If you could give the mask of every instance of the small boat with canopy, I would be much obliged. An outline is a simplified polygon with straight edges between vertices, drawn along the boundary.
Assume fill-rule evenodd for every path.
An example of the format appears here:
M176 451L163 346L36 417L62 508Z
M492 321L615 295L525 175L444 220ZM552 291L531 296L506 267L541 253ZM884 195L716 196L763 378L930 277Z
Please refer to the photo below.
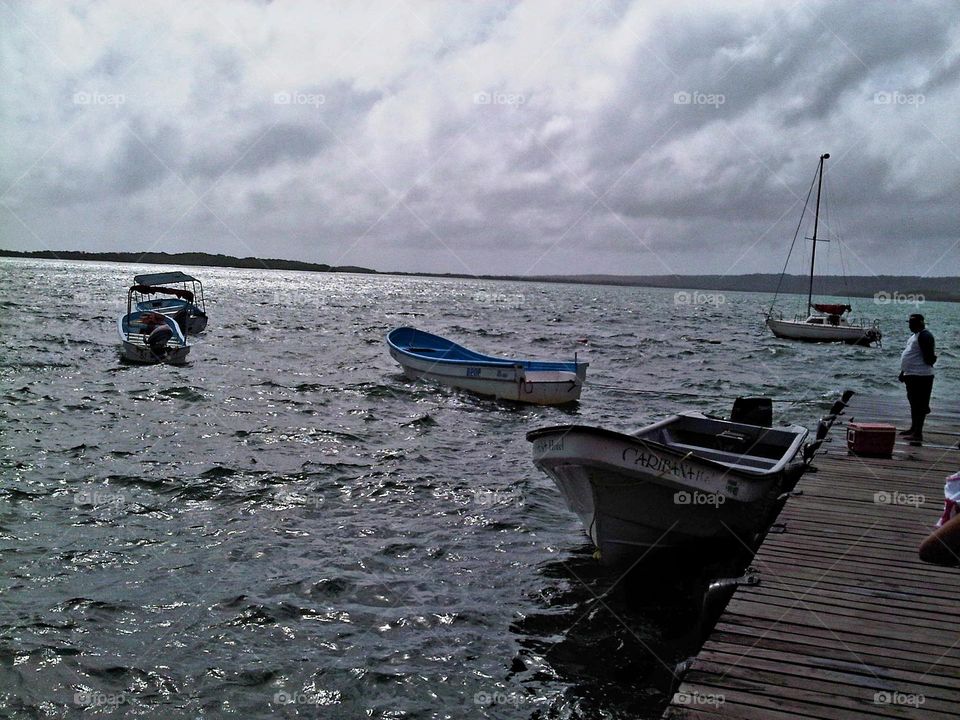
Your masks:
M134 279L135 285L131 289L134 293L137 310L154 312L174 319L180 327L184 334L198 334L205 329L208 321L202 284L198 279L179 271L137 275ZM154 295L162 296L154 299Z
M191 347L187 342L180 326L172 316L149 310L134 309L134 297L140 294L139 286L134 285L128 291L126 313L118 318L118 331L122 347L122 355L125 360L137 363L156 363L181 364L185 362Z

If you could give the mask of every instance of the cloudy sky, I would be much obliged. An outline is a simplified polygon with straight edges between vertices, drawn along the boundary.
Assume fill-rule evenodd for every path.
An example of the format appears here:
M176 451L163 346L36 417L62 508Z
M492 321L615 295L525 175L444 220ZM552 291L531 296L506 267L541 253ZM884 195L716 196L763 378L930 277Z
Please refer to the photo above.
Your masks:
M955 1L799 2L434 2L423 0L372 2L5 2L0 10L0 248L36 249L209 251L413 271L507 274L604 273L629 274L780 272L820 153L827 151L828 225L844 242L822 247L826 269L856 274L960 275L960 15Z

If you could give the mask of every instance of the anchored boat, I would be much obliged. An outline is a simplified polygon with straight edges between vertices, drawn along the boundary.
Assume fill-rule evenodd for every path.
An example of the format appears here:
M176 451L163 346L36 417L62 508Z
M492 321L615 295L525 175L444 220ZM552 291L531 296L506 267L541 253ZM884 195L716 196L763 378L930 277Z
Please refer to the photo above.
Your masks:
M133 301L137 286L129 288L127 299L127 312L118 318L118 328L124 360L140 363L155 363L182 364L189 353L190 348L180 327L173 317L151 311L133 310Z
M136 308L141 311L150 311L174 318L185 334L197 334L203 332L208 322L202 284L199 280L180 271L138 275L134 277ZM168 296L155 299L149 297L158 294Z
M672 549L709 544L722 539L748 538L762 529L778 496L795 483L827 430L818 433L818 442L804 450L807 429L795 425L773 428L724 420L686 411L628 434L591 426L565 425L529 431L535 465L553 479L606 562L615 562L656 549Z
M858 324L850 322L846 314L852 311L850 304L813 303L813 283L817 243L830 240L818 237L821 195L823 180L824 161L831 156L827 153L820 156L817 174L814 180L817 185L816 206L813 229L807 309L807 316L784 319L782 312L776 319L773 315L773 306L776 302L776 293L766 318L766 324L777 338L814 342L842 342L847 344L868 345L881 342L882 334L876 321L868 326L862 321ZM803 221L803 213L798 232ZM786 271L786 264L781 279Z
M442 337L410 327L402 327L391 330L387 338L391 356L400 364L406 376L412 379L427 379L494 398L544 405L564 404L578 400L585 379L588 362L564 362L502 358L484 355L468 349Z

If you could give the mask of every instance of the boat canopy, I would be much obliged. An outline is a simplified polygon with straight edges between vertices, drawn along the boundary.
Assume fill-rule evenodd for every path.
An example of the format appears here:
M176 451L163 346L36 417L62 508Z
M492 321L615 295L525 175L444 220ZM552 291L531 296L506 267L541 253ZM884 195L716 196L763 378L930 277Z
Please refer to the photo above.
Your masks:
M852 310L851 306L848 304L819 304L815 303L811 306L819 312L834 315L841 315Z
M189 303L193 302L194 296L191 291L174 288L158 287L147 285L138 285L131 286L130 293L136 292L142 294L161 294L172 295L184 300Z
M173 271L160 273L135 275L134 280L136 284L143 285L161 285L171 283L200 282L195 278L179 271Z

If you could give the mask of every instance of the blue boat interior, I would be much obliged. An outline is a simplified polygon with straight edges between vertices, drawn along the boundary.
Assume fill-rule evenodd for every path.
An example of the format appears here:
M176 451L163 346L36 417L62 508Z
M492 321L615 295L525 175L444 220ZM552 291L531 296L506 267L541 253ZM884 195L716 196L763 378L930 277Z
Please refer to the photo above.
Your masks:
M162 318L162 323L170 327L173 332L173 342L178 345L185 345L186 341L182 332L178 325L171 317L160 315L155 312L136 311L123 316L120 325L122 331L128 340L137 340L136 335L146 336L152 328L159 324L158 318ZM153 316L150 322L145 321L147 316Z
M205 313L197 306L184 300L175 298L157 298L159 299L144 300L137 303L137 309L143 311L154 311L161 312L178 311L184 308L192 315L204 315Z
M462 364L466 363L480 365L502 367L515 367L520 366L529 371L563 371L576 373L578 368L586 365L586 363L503 358L485 355L469 349L442 337L410 327L402 327L392 330L387 337L388 343L398 351L406 354L441 363Z

